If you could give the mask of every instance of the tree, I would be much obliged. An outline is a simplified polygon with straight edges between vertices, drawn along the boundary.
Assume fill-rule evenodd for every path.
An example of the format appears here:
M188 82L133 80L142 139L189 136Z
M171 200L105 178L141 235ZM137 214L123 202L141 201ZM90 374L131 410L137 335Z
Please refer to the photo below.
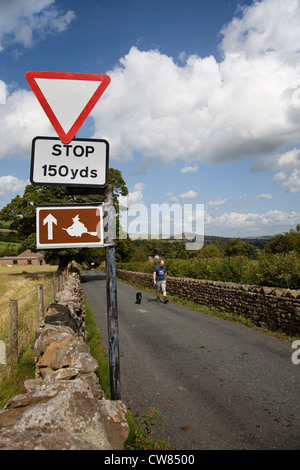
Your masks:
M296 227L296 231L292 229L290 231L283 234L277 234L266 244L265 249L265 253L287 253L293 251L300 253L300 223Z
M182 259L186 260L189 259L188 255L184 248L182 248L180 252L179 252L177 257L178 259Z
M246 256L249 258L253 259L257 258L258 254L258 252L257 248L252 245L251 244L244 241L240 238L236 238L229 240L226 245L225 255L228 256Z
M198 253L197 256L197 257L202 258L219 258L223 257L223 253L216 243L212 242L213 243L205 244Z
M130 260L134 252L134 247L130 240L128 238L126 239L117 239L115 243L116 249L116 261L118 262L123 261L125 262Z
M18 239L22 244L21 246L22 250L29 248L33 251L36 251L36 244L35 240L36 228L36 205L73 204L103 202L104 197L103 193L95 194L70 194L64 186L52 186L26 185L23 196L18 195L0 211L0 220L11 222L11 229L16 230ZM80 262L82 258L86 259L90 259L90 255L94 260L99 258L95 256L95 252L90 253L86 250L93 250L95 249L84 249L46 250L46 259L53 257L59 258L60 265L60 269L66 266L68 262L74 259ZM126 196L128 193L128 189L120 171L110 167L108 182L112 184L113 192L113 200L115 207L117 213L118 211L118 195Z

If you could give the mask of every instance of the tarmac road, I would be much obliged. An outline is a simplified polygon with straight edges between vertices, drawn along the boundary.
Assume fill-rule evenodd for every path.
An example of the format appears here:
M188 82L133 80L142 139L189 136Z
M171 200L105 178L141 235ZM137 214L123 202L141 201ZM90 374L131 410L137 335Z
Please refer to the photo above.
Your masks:
M172 302L157 304L154 295L144 292L141 305L135 303L136 288L118 281L117 293L118 301L121 385L122 401L131 408L133 415L145 414L152 406L161 412L164 431L156 436L170 441L172 448L179 450L232 450L245 449L270 450L274 449L291 450L300 448L300 365L294 365L291 360L293 350L290 344L251 328L209 315L193 311ZM105 275L94 271L85 271L82 276L82 286L89 305L92 309L103 338L103 346L107 348L106 285Z

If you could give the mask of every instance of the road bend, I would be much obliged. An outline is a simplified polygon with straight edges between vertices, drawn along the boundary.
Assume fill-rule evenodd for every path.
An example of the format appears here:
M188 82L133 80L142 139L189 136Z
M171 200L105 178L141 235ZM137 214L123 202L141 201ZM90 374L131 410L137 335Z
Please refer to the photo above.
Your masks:
M163 429L158 432L156 437L165 440L169 438L172 448L179 450L240 450L244 449L271 450L276 449L291 450L300 449L300 365L293 364L291 344L265 334L259 330L179 306L171 301L167 304L157 303L154 294L142 292L142 304L136 304L136 293L139 289L118 281L117 288L119 327L121 390L122 399L135 416L147 413L152 406L159 411L163 419ZM103 346L107 348L106 285L105 275L94 271L85 271L82 276L82 286L87 300L93 312L103 339Z

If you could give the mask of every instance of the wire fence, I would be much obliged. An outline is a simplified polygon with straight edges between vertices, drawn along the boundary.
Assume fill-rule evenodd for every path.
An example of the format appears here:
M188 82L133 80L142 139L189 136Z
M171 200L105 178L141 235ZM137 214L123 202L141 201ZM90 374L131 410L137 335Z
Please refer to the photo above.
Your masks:
M59 279L55 279L54 274L52 278L46 277L40 279L34 288L19 298L10 300L10 303L0 309L0 382L5 375L9 373L11 366L18 361L23 351L35 342L35 333L44 315L45 306L47 306L54 301L55 291L59 289ZM54 283L57 282L57 289Z

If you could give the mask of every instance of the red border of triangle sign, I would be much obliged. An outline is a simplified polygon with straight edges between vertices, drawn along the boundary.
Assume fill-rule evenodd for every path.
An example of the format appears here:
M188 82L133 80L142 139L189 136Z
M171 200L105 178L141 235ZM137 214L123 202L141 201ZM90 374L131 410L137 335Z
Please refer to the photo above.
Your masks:
M103 93L109 84L111 80L108 75L74 73L52 72L29 71L24 75L27 81L42 107L61 141L66 144L72 140L83 123L88 116ZM38 84L36 80L40 78L58 80L67 80L96 81L101 82L92 96L78 116L75 119L74 123L67 133L64 130Z

